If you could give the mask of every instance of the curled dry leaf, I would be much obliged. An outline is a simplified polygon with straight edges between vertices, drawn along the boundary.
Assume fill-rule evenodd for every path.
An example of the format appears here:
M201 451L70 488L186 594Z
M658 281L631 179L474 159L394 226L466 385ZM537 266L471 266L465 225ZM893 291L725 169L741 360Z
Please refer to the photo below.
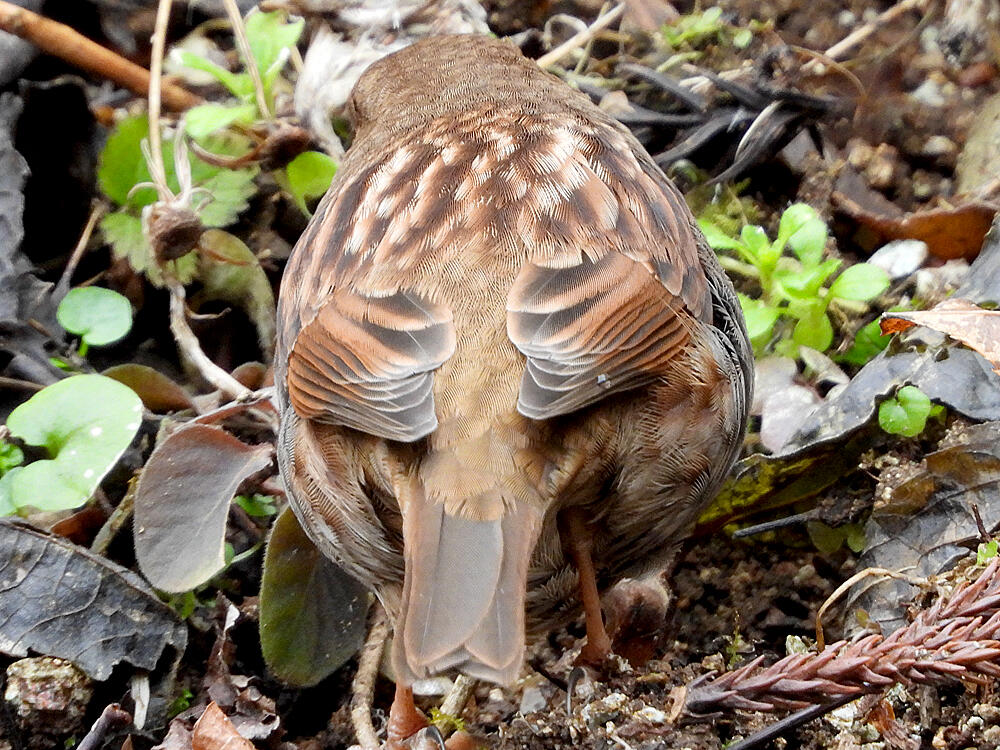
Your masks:
M209 704L205 711L194 727L192 737L192 750L255 750L253 743L242 737L220 708L214 702Z
M870 235L864 243L879 246L891 240L913 239L925 242L933 256L945 259L965 258L971 260L978 255L997 210L996 204L967 197L967 201L954 206L943 206L924 209L910 213L904 213L867 185L851 169L845 169L831 198L836 206L866 229Z
M882 334L897 333L918 325L931 328L959 340L985 357L996 372L1000 375L1000 311L985 309L965 299L947 299L930 310L917 312L896 312L884 314L880 321Z
M188 591L203 583L221 570L225 563L224 550L226 524L230 502L241 482L270 464L270 447L247 445L219 428L196 424L185 427L171 435L154 450L139 480L135 498L135 542L137 559L141 570L154 586L168 592Z

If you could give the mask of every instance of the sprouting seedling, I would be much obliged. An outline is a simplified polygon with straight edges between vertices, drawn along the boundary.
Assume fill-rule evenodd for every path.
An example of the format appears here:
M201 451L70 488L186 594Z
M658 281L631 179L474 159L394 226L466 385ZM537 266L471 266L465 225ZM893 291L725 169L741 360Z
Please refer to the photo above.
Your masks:
M890 286L887 272L870 264L860 263L847 268L828 284L843 262L835 258L823 259L829 233L827 225L809 205L799 203L791 206L782 214L776 239L771 241L761 226L745 225L737 238L731 237L712 222L702 219L699 223L712 248L733 254L720 254L720 261L729 271L758 280L762 296L757 300L741 294L740 298L751 339L760 352L773 344L778 323L783 317L793 323L789 337L781 337L773 348L780 353L796 357L800 344L824 352L833 344L834 333L828 310L833 303L853 310L858 303L867 303L882 294Z

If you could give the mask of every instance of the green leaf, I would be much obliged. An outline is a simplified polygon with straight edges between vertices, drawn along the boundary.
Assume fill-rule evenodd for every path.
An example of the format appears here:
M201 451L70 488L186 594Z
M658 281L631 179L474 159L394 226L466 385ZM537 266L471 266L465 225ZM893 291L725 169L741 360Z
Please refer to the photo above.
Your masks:
M146 115L126 117L119 123L109 137L100 155L97 174L100 190L118 205L140 207L153 202L156 198L156 190L150 187L137 191L129 197L130 190L137 184L150 181L151 177L141 151L140 144L148 135L148 119Z
M263 656L269 668L282 680L298 686L314 685L335 671L354 655L362 644L370 596L365 588L317 550L302 530L290 509L286 508L275 522L266 550L260 592L260 633Z
M269 74L271 83L287 58L286 50L296 45L303 31L305 21L301 18L291 22L287 21L285 14L280 11L272 12L257 12L249 14L245 20L246 32L252 54L262 74Z
M890 283L890 279L886 271L868 263L859 263L844 270L830 286L829 295L839 299L859 301L869 301L877 297L888 289Z
M742 294L738 294L746 323L749 337L755 345L763 345L771 336L775 324L780 314L780 310L767 304L761 300L754 300Z
M861 328L856 334L851 348L838 358L839 360L857 366L864 365L888 346L892 336L882 336L878 319L874 320Z
M826 279L835 272L842 262L838 259L829 259L817 266L801 268L780 268L775 272L774 279L779 283L784 296L790 299L817 299L821 288Z
M822 220L816 210L807 204L797 203L788 207L783 213L779 222L779 229L777 243L783 247L795 233L804 227L807 223L818 221L822 224Z
M895 397L889 399L880 404L878 415L879 423L883 430L891 434L896 434L906 437L913 437L920 434L925 428L927 419L931 411L931 401L924 393L914 386L905 386L900 388Z
M22 450L16 445L6 441L0 440L0 475L4 475L16 467L21 465L24 460L24 455Z
M812 315L798 320L793 330L792 340L797 344L807 346L822 352L826 351L831 345L833 340L833 330L831 322L827 314L824 311L816 315Z
M705 219L699 219L698 223L701 230L709 244L713 249L718 250L722 249L739 251L744 249L741 242L731 237L715 224Z
M788 245L805 266L815 266L821 261L828 235L828 226L818 217L813 220L807 221L788 238Z
M221 230L211 229L202 234L197 277L204 287L198 295L200 299L221 300L240 307L246 312L257 329L259 342L266 359L272 357L276 328L275 302L271 283L255 255L241 239Z
M276 514L275 498L268 495L253 494L252 496L238 495L232 501L252 517L268 517Z
M748 260L764 263L768 263L771 255L771 245L762 227L754 225L745 225L741 231L741 240L748 254Z
M192 108L185 113L184 121L186 132L193 138L199 140L210 134L227 127L234 123L248 124L252 123L257 115L257 109L255 104L230 104L206 103Z
M190 68L208 73L214 77L234 95L241 99L245 99L253 96L253 85L249 76L245 74L236 74L198 55L186 50L181 50L175 54L182 64Z
M224 169L218 171L213 175L197 182L199 186L207 190L212 199L198 210L198 215L205 227L224 227L234 223L242 212L248 208L249 202L257 190L254 180L258 170L256 167L250 169L228 170Z
M12 515L17 512L17 506L14 504L12 496L12 487L14 479L18 473L22 470L22 467L14 467L0 478L0 517Z
M305 213L309 213L307 209L307 200L323 196L328 189L337 169L337 165L328 155L314 151L306 151L293 159L286 167L286 172L289 188L295 201Z
M113 254L118 258L126 258L134 271L145 274L151 283L161 288L164 282L163 274L153 257L153 253L142 229L142 223L139 218L123 212L117 212L104 216L99 225L106 239L112 247ZM192 252L166 264L173 274L181 283L186 284L193 280L197 267L197 252Z
M977 548L977 566L983 566L996 557L998 553L998 543L996 539L993 539L988 542L980 543Z
M109 139L102 153L98 175L102 190L115 202L130 209L132 214L156 201L157 195L154 188L143 188L128 194L135 185L151 179L140 145L148 135L148 120L145 116L124 119ZM234 222L248 205L248 200L256 191L254 180L259 170L256 166L238 169L228 169L209 164L190 153L188 157L193 185L204 189L210 197L198 210L198 216L206 226L225 226ZM224 156L240 156L249 148L248 139L226 133L207 135L201 141L202 146L210 152ZM176 194L180 191L174 164L174 143L166 140L162 149L168 187ZM140 263L132 267L139 272L147 270L151 263L139 261L138 243L133 232L129 232L128 252L119 253ZM118 225L119 232L125 232L124 227Z
M102 346L116 342L126 335L132 326L132 309L130 301L122 295L112 290L100 287L82 287L71 289L59 304L57 310L57 320L63 328L72 334L81 336L83 342L89 346Z
M48 386L11 412L7 422L11 434L29 444L45 447L52 459L36 461L17 471L10 481L10 500L16 508L29 506L44 510L60 510L78 507L88 500L101 481L131 443L141 423L142 403L136 394L124 385L100 375L77 375Z

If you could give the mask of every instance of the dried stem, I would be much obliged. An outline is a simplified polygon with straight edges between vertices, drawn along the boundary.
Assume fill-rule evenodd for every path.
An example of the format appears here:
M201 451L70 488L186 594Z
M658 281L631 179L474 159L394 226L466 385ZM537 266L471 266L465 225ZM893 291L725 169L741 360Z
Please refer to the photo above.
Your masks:
M149 135L150 152L147 159L151 177L156 187L160 202L169 202L173 197L167 185L161 138L160 119L162 87L162 66L165 48L167 28L172 4L172 0L159 0L152 42L149 85L148 89Z
M459 674L456 678L453 686L444 699L440 707L441 713L448 717L457 717L461 715L476 685L476 680L463 674ZM445 735L454 728L453 722L448 721L445 717L436 723L437 728Z
M97 223L106 211L105 205L99 202L94 202L87 222L61 276L52 293L54 298L61 299L69 289L73 275L86 250Z
M870 634L832 644L819 652L789 655L768 667L761 667L762 658L711 681L700 678L687 687L684 712L694 716L725 710L764 711L801 708L814 704L828 703L841 697L880 692L898 682L910 685L940 684L957 681L982 682L985 677L1000 677L1000 559L994 559L973 582L962 585L948 598L940 598L929 608L919 613L911 623L887 636Z
M858 27L840 41L829 48L824 52L825 56L835 60L840 60L849 51L863 42L880 28L890 23L911 10L922 10L924 6L929 5L929 0L900 0L902 1L880 14L870 22Z
M260 72L250 46L242 16L235 0L223 0L223 4L227 12L233 31L239 52L253 85L260 115L265 119L270 119L271 115L270 108Z
M382 606L376 602L372 624L359 658L358 669L352 685L351 710L351 719L358 743L363 750L379 750L381 746L371 718L371 711L375 685L385 643L388 639L389 625L387 614Z
M236 400L249 400L255 395L216 364L204 353L195 335L188 324L186 316L185 289L176 279L168 278L166 282L170 293L170 328L182 354L196 368L203 378L229 398Z
M137 94L146 96L150 85L150 72L85 37L69 27L2 0L0 0L0 29L25 39L49 54L56 56L81 69L112 81ZM175 111L184 111L202 102L201 98L176 85L171 84L163 86L163 101L168 108Z
M590 27L578 33L556 48L536 60L537 64L544 69L557 63L570 52L587 44L600 31L606 28L616 21L623 15L625 8L624 3L615 7L605 14L598 17Z

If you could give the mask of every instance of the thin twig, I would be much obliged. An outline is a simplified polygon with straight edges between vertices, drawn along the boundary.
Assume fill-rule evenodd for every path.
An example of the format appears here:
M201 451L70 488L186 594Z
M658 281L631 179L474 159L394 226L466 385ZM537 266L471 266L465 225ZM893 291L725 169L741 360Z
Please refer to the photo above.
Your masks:
M114 703L107 706L87 734L77 746L78 750L96 750L104 745L108 732L129 726L132 722L132 716L127 712L121 709L120 705Z
M351 711L351 719L358 743L363 750L379 750L381 746L372 722L371 713L375 684L385 643L388 638L389 626L387 614L381 604L376 603L372 624L359 658L358 669L352 684Z
M52 293L53 298L61 299L69 289L73 275L86 250L97 223L105 212L106 208L102 202L94 202L88 220L60 278Z
M606 28L616 21L624 14L625 4L620 4L602 16L598 17L591 26L575 35L555 49L537 59L536 62L543 70L557 63L568 53L588 43L600 31Z
M182 354L198 371L204 379L230 399L239 400L250 400L254 393L242 385L228 373L213 362L203 351L186 318L185 289L176 279L168 278L166 282L170 293L170 328Z
M885 11L869 22L855 29L839 42L830 47L824 52L824 56L835 61L842 59L848 52L863 42L880 28L890 23L911 10L922 9L930 0L901 0L900 2ZM804 66L804 72L815 73L823 64L821 60L814 60Z
M447 717L460 717L476 685L476 680L464 674L459 674L456 678L454 684L445 697L439 709L443 716L435 723L438 728L445 736L454 729L454 722Z
M0 388L6 389L36 392L42 390L45 386L30 381L14 378L4 376L0 376Z
M235 0L222 0L229 18L241 58L253 84L258 108L262 117L270 120L271 114L270 109L259 68L253 55L246 32L243 18Z
M162 79L162 66L165 48L167 28L172 4L172 0L159 0L152 43L150 70L150 79L148 91L149 133L150 152L147 160L152 179L155 184L160 202L168 202L173 196L166 182L166 174L162 148L160 122Z
M114 82L134 93L145 96L149 88L150 80L149 71L85 37L70 27L39 15L4 0L0 0L0 29L25 39L49 54L64 60L74 66ZM163 87L163 101L168 108L175 111L184 111L202 102L202 98L176 85L170 84Z

